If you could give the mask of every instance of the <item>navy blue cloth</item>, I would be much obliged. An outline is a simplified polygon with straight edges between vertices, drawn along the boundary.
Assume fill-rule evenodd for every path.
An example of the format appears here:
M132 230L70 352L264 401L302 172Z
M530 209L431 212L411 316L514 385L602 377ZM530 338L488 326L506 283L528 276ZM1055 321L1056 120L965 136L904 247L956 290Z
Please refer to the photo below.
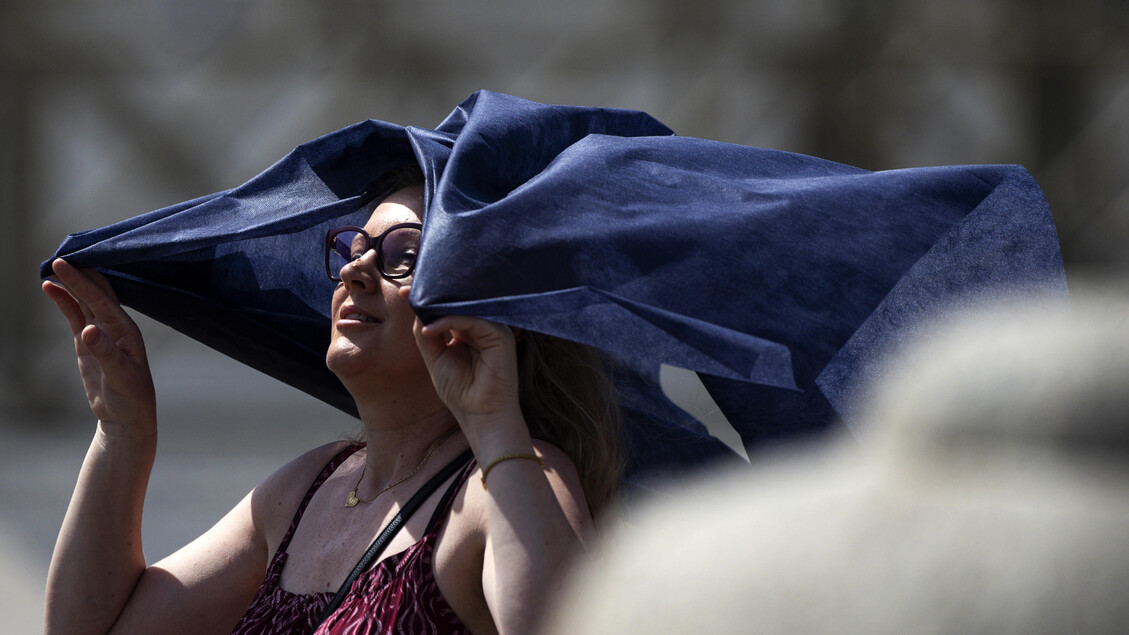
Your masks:
M109 277L123 303L339 408L352 412L352 400L324 365L332 284L323 274L322 241L328 227L365 224L366 204L385 193L384 176L397 166L416 161L426 175L424 237L410 300L424 321L449 313L474 315L600 347L624 362L621 380L636 456L633 472L710 460L724 452L718 442L661 396L654 381L660 362L696 371L749 446L838 424L857 425L852 405L863 379L874 374L888 348L928 317L974 293L1011 294L1036 288L1065 294L1065 279L1053 220L1038 185L1020 166L954 166L873 172L798 154L681 137L643 112L546 105L485 91L472 95L434 130L368 120L304 144L244 185L67 238L54 254L80 266L95 267Z

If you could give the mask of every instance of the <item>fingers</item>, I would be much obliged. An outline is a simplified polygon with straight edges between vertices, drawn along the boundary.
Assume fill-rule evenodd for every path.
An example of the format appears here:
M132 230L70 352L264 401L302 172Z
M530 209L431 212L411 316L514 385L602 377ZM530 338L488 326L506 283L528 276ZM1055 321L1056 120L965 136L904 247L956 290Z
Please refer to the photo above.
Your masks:
M109 377L119 376L123 377L133 374L134 368L127 354L110 339L101 329L94 325L88 325L82 331L80 335L82 343L90 354L97 360L103 371Z
M111 305L118 305L118 300L109 282L102 274L92 269L80 269L61 259L57 259L52 262L52 269L59 280L76 299L91 306L108 300Z
M450 345L455 343L455 337L448 339L446 331L438 330L432 327L424 327L418 316L413 323L413 335L417 345L426 364L431 367L435 361L445 353ZM398 290L399 295L406 300L410 292L410 286L402 286Z
M479 351L501 347L510 347L515 340L514 330L506 326L476 317L460 315L448 315L439 318L427 325L423 325L417 317L413 330L418 345L426 360L433 360L448 349L464 346ZM399 291L400 295L406 298L411 288L403 286Z
M88 322L88 318L80 308L80 304L69 291L53 281L48 280L43 283L42 287L47 296L53 300L65 317L74 336L87 351L104 364L108 363L117 364L124 362L124 356L112 340L97 326Z
M445 351L447 344L445 337L440 334L424 334L422 322L416 317L413 327L413 333L418 348L426 364L430 367L434 361Z
M52 269L59 281L77 304L88 324L95 318L114 336L118 335L117 330L119 325L133 324L131 320L122 308L108 280L101 274L91 269L79 269L61 259L57 259L52 262ZM53 300L56 297L50 294Z
M413 330L417 346L425 362L434 376L441 366L448 369L459 368L467 371L475 366L475 362L486 347L479 338L467 330L455 328L457 321L444 318L425 327L417 317Z
M91 386L97 386L99 396L104 394L103 378L109 379L111 385L115 383L137 383L137 368L128 355L96 325L87 321L87 317L80 308L79 303L68 291L59 284L51 280L43 282L42 287L46 295L55 303L66 319L74 337L75 349L84 383L88 389L88 399L91 395ZM102 420L112 419L113 415L101 410L102 406L97 406L93 400L91 406ZM88 365L89 357L96 361L96 366Z
M42 287L44 292L56 305L67 321L73 335L77 338L88 322L79 304L66 289L56 282L48 280L43 282Z
M453 315L448 315L440 318L422 327L422 335L429 337L450 333L454 338L472 345L476 348L503 344L505 340L512 339L513 334L508 327L476 317Z
M420 329L423 336L432 338L444 336L449 333L450 339L447 343L448 347L462 344L475 350L482 351L513 348L514 333L503 325L467 315L446 315Z
M87 325L80 333L81 341L88 351L101 361L110 359L117 349L113 344L97 326L93 325Z

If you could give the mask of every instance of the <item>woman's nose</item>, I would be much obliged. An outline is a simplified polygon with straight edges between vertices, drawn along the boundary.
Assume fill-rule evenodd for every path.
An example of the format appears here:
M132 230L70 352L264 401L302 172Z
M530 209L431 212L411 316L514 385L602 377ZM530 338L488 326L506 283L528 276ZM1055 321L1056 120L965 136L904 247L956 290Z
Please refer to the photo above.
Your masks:
M379 286L379 275L376 264L376 249L368 249L360 257L345 264L340 271L341 280L348 285L359 285L368 290L372 290Z

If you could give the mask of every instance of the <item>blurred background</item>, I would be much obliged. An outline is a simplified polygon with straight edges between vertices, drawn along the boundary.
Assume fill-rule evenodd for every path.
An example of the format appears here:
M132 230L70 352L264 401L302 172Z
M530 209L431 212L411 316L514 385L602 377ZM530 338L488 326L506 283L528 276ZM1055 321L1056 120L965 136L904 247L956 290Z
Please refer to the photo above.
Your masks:
M134 1L0 0L0 271L5 299L0 309L0 563L0 606L8 632L40 631L43 586L49 555L93 425L75 369L71 339L63 321L38 289L37 266L66 235L242 183L302 142L366 118L433 128L472 91L486 88L544 102L643 109L683 135L806 153L874 170L939 164L1014 163L1024 164L1041 184L1054 211L1069 278L1118 275L1129 269L1129 109L1129 3L1124 0L794 0L767 2L752 0L458 0L278 2L259 0ZM304 449L356 431L350 418L141 318L161 401L162 443L147 503L146 547L150 559L160 558L204 530L269 472Z

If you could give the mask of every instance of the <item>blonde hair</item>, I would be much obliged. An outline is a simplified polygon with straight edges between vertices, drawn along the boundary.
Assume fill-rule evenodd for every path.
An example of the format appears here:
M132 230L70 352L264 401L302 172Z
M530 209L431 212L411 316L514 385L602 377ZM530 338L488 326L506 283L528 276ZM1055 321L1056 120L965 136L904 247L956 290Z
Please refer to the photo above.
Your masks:
M566 340L526 330L522 335L518 351L519 395L521 408L532 436L557 446L574 462L591 510L598 517L605 511L613 511L618 500L623 468L620 422L615 390L610 378L604 358L596 349Z

